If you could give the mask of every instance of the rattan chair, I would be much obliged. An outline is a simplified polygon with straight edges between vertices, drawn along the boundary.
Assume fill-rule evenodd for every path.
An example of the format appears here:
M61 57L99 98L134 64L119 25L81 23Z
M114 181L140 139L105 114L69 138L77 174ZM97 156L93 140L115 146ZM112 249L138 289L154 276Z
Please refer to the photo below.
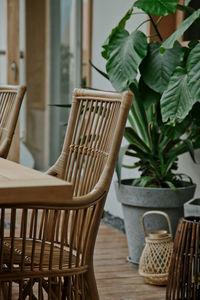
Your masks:
M65 299L99 300L93 266L93 254L95 242L107 195L111 181L128 113L132 100L132 92L120 93L75 89L69 121L63 148L60 156L54 166L47 173L73 183L74 192L73 199L64 205L58 205L55 198L55 206L49 204L48 199L41 199L41 206L36 205L27 201L24 205L18 206L14 202L11 206L5 205L1 207L1 231L0 265L1 269L0 276L2 299L13 299L13 286L17 284L19 299L48 299ZM10 209L10 215L8 220L11 224L7 236L4 228L5 217Z
M6 85L8 86L0 86L0 157L7 158L8 154L14 134L18 118L21 105L24 95L25 91L25 87L23 86L12 86Z

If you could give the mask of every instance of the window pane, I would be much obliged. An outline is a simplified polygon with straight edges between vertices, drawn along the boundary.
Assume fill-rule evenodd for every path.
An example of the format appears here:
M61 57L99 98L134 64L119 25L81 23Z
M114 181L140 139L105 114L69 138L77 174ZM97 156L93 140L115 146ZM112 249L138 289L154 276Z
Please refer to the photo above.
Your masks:
M51 0L50 13L50 38L51 42L50 49L51 49L50 66L51 71L50 76L50 102L52 105L59 104L67 104L71 103L72 97L72 92L75 87L80 87L81 77L81 51L82 47L81 30L82 15L81 10L82 5L82 0L63 0L57 1ZM52 106L50 110L50 164L54 163L58 156L61 150L64 138L69 111L69 109L67 108Z
M198 23L198 25L194 24L185 32L184 36L184 40L186 41L199 40L200 38L200 27ZM195 8L193 9L197 9L200 8L200 1L198 0L192 0L189 5L189 6Z

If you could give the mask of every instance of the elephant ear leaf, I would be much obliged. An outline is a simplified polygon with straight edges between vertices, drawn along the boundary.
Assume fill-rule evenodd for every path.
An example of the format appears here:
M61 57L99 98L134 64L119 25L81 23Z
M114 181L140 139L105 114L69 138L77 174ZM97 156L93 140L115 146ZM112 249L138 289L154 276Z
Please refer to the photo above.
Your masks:
M174 14L176 10L177 6L179 0L167 0L169 1L163 0L139 0L134 3L134 6L141 9L148 14L153 15L160 16L164 16L170 14Z
M113 28L111 33L106 40L102 46L103 50L101 53L103 57L107 60L109 59L110 52L111 52L113 47L112 46L112 39L117 31L120 29L124 29L126 24L127 20L129 20L131 16L133 11L133 7L131 7L126 13L124 17L123 17L115 28Z
M181 121L186 117L192 108L194 104L200 101L200 88L199 84L200 80L200 44L198 43L191 51L188 57L186 65L186 70L180 67L177 67L170 80L167 88L163 94L161 98L161 111L163 119L163 122L168 122L173 123L177 120Z
M180 67L177 67L175 71L171 77L168 87L163 94L161 98L161 112L162 114L163 122L167 122L172 123L176 121L177 119L182 120L186 117L188 113L191 109L194 103L194 99L191 95L190 90L187 83L188 76L186 70Z
M168 49L162 53L159 51L160 45L158 42L151 42L149 45L148 53L146 57L143 61L140 67L141 74L144 81L151 89L158 93L163 93L167 87L169 82L170 77L174 71L177 66L182 64L183 59L184 55L184 49L177 41L172 49Z
M191 94L195 101L200 101L200 43L198 43L191 51L188 57L187 61L187 65L186 65L188 73L188 84Z
M128 149L129 145L126 146L122 147L121 147L118 155L118 159L116 163L115 168L118 180L119 185L120 185L121 179L121 174L122 162L125 154Z
M138 69L140 64L147 53L147 49L148 45L147 42L147 38L143 32L139 31L135 31L129 35L128 31L124 29L119 29L115 34L112 40L113 48L109 58L106 65L106 70L108 74L110 80L113 86L117 90L124 90L128 88L130 84L134 81L138 73Z
M184 20L178 28L169 38L165 40L163 44L162 43L161 51L163 51L163 49L168 49L172 48L174 44L184 33L200 16L200 9L197 10L193 12L188 18Z
M185 6L188 6L191 1L192 0L185 0L184 3Z

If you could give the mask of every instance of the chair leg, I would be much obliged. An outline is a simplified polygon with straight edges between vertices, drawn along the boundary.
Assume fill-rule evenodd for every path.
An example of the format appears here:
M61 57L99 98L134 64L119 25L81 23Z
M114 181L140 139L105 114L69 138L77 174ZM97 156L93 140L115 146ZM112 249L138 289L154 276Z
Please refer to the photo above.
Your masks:
M95 300L99 300L99 296L97 286L93 268L94 267L90 268L86 274L85 273L86 279L87 288L88 292L88 296L90 298L86 298L86 299Z
M4 282L0 282L0 299L5 300L9 299L8 298L8 283Z
M71 299L71 287L72 289L71 282L71 278L70 276L68 277L64 277L64 280L62 294L62 300Z
M19 283L20 291L21 289L20 294L20 298L18 299L21 299L25 300L28 295L29 297L29 298L33 300L37 299L33 293L33 287L36 281L36 279L29 279L28 281Z

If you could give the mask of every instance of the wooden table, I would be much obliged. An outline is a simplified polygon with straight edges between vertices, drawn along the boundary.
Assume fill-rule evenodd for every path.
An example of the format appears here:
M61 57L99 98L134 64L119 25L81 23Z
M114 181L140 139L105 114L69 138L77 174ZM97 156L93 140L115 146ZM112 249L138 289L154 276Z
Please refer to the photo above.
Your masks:
M48 199L48 203L57 204L64 204L68 200L72 200L72 185L64 181L51 176L10 161L2 158L0 158L0 204L4 203L8 204L16 201L16 204L24 203L26 201L30 201L36 204L40 203L42 206L43 200Z

